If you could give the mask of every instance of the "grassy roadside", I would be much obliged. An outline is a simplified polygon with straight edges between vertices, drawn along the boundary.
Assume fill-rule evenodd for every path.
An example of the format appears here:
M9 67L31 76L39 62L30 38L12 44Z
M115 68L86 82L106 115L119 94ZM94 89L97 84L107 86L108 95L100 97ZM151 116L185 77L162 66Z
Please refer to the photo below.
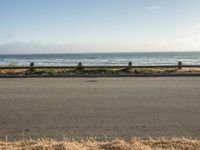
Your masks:
M88 140L83 140L79 141L69 140L57 141L48 139L34 140L25 141L7 142L0 142L0 149L3 150L199 150L200 148L200 140L194 140L183 138L176 138L168 139L164 138L158 139L147 139L145 140L141 139L136 138L129 140L125 140L117 139L110 141L97 141L92 139Z
M87 75L88 74L107 75L114 75L133 74L171 74L182 73L195 74L199 74L200 72L200 68L184 68L180 70L180 69L173 67L175 68L157 68L159 67L153 68L113 68L92 68L82 67L79 67L75 68L66 68L68 69L62 68L54 68L50 69L46 68L34 69L31 71L30 71L27 69L0 69L0 75L43 75L72 75L83 74Z

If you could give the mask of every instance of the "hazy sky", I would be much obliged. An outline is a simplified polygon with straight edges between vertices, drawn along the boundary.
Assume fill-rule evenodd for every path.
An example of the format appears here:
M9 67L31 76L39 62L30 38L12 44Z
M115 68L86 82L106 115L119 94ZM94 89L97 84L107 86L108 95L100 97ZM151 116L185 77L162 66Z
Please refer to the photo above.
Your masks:
M57 53L64 52L68 53L73 52L114 52L147 51L195 51L200 50L200 0L0 0L0 54L11 53Z

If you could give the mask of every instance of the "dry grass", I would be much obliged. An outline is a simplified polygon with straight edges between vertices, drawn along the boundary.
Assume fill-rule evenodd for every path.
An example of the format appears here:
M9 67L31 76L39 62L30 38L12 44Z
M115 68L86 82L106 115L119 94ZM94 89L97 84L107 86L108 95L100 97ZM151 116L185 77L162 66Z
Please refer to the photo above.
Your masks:
M0 142L0 149L3 150L200 150L200 140L193 140L184 138L178 139L179 138L171 139L164 139L166 138L158 139L150 139L146 140L135 138L134 139L126 141L127 140L122 140L118 139L111 141L103 141L89 140L75 141L69 140L59 141L43 139L44 140L31 140L27 141L7 142Z
M28 70L26 69L2 69L1 71L0 69L0 74L4 75L8 75L6 74L11 75L19 75L26 74L24 73Z
M185 67L187 68L182 68L182 69L178 71L180 72L185 72L196 73L200 73L200 68L191 68L187 67L189 68Z

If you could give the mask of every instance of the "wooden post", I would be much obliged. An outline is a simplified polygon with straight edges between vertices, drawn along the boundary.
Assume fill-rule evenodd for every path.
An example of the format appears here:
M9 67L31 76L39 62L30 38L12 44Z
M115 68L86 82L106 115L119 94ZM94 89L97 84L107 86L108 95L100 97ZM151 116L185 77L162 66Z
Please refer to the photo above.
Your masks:
M82 67L82 63L80 61L78 64L78 67Z
M182 69L182 62L180 60L178 63L178 69Z
M30 73L33 72L34 68L34 62L31 62L30 65Z
M83 70L83 66L81 62L79 62L77 68L78 71L82 71Z
M129 62L128 64L128 68L131 69L132 67L132 62Z

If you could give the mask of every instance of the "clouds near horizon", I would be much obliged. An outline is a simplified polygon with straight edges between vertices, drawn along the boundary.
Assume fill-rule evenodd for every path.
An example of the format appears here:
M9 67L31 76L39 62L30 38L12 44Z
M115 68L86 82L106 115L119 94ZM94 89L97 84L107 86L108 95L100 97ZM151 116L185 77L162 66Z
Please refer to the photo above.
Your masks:
M12 0L0 0L0 54L13 53L56 53L91 52L116 52L153 51L200 51L200 0L172 0L167 1L153 0L123 0L109 0L111 1L103 0L99 1L87 0L84 1L80 0L70 1L72 0L60 0L56 1L52 0L46 0L42 1L38 0L31 0L28 2L25 0L10 1ZM169 2L173 1L173 4Z

